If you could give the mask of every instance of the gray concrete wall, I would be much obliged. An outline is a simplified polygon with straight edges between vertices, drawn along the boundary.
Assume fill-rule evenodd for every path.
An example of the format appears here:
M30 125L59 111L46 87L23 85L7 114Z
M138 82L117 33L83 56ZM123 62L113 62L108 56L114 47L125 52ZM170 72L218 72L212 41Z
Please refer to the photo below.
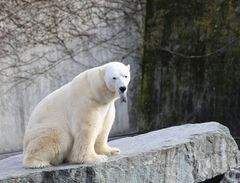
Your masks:
M129 87L129 99L128 104L120 104L116 101L117 112L116 119L111 134L112 136L136 131L135 121L137 113L136 110L137 102L134 101L140 92L141 64L142 31L144 11L144 5L139 1L135 2L134 0L128 2L117 0L116 2L98 1L83 1L79 2L74 0L69 3L67 1L57 2L44 1L25 4L16 4L12 3L6 4L7 8L15 10L20 6L20 10L15 12L14 16L11 15L9 19L0 20L2 25L13 34L4 37L0 44L0 85L0 153L12 152L22 150L22 140L29 116L39 101L45 96L69 81L81 72L89 68L97 66L110 61L120 61L131 65L132 80ZM59 22L50 32L45 30L47 26L54 25L54 22ZM88 7L84 4L89 3L100 3L95 7ZM35 25L28 26L33 30L29 31L27 25L35 21ZM96 9L101 5L105 6L101 9ZM9 54L5 53L3 48L6 48ZM32 28L38 25L37 31ZM15 15L19 18L14 21ZM33 18L33 21L26 21ZM20 25L16 25L17 20ZM21 23L24 28L20 27ZM20 31L21 28L26 30ZM1 31L0 35L4 35Z
M141 103L141 110L143 118L139 120L139 125L142 131L148 131L186 123L191 123L215 120L220 122L229 128L233 136L239 139L240 135L240 71L240 44L239 37L240 33L239 14L240 6L239 2L225 1L179 1L153 0L147 2L145 45L143 63L143 73Z

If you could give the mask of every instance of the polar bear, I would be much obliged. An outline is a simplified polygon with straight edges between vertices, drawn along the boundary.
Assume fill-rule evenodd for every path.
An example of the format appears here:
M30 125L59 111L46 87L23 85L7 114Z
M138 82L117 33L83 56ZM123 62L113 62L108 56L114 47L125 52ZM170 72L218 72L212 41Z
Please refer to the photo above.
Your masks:
M120 97L121 102L126 102L127 87L130 81L130 67L118 62L111 62L104 65L90 69L81 73L70 82L50 94L41 101L36 107L30 117L29 122L24 137L23 147L24 153L23 166L27 168L41 168L66 162L77 163L92 163L106 160L107 156L120 154L120 149L108 146L107 142L109 133L115 117L115 110L114 101Z

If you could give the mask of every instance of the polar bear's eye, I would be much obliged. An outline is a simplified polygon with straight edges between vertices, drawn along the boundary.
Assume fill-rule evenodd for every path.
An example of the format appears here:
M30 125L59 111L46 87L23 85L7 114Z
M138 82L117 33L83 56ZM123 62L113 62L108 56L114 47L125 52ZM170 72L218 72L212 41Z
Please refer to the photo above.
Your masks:
M129 76L124 76L126 78Z
M116 77L111 78L114 80L116 80Z

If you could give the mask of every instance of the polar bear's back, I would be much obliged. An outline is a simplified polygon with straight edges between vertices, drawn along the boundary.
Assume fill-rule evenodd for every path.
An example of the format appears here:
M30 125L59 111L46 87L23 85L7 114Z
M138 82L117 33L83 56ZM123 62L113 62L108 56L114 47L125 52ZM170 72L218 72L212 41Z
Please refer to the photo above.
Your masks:
M40 103L36 106L29 120L28 124L28 128L30 128L34 126L35 124L48 123L54 117L53 122L58 122L57 118L58 119L64 119L66 115L66 111L64 109L66 106L66 101L69 85L69 83L56 90L42 99ZM47 122L46 120L47 118Z
M54 91L41 100L40 102L35 108L31 115L28 123L27 130L36 126L39 127L46 124L50 127L50 125L61 126L65 126L72 111L69 111L74 100L76 101L76 95L86 95L87 92L83 94L85 90L83 89L87 87L86 84L86 73L92 70L87 70L89 71L82 72L71 81L60 88Z

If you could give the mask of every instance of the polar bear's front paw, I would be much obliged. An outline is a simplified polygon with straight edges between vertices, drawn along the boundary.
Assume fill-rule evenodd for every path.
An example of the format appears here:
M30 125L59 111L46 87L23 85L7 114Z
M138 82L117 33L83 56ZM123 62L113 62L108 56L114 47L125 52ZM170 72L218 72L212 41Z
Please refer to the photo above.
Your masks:
M120 149L113 147L114 148L110 148L109 155L116 155L120 154Z
M98 149L95 151L99 154L103 154L109 156L117 155L120 154L120 149L113 147L114 148L110 147L106 147L104 148Z
M99 162L103 162L107 160L107 156L105 155L93 155L95 156L90 156L85 159L84 162L85 163L92 163Z

